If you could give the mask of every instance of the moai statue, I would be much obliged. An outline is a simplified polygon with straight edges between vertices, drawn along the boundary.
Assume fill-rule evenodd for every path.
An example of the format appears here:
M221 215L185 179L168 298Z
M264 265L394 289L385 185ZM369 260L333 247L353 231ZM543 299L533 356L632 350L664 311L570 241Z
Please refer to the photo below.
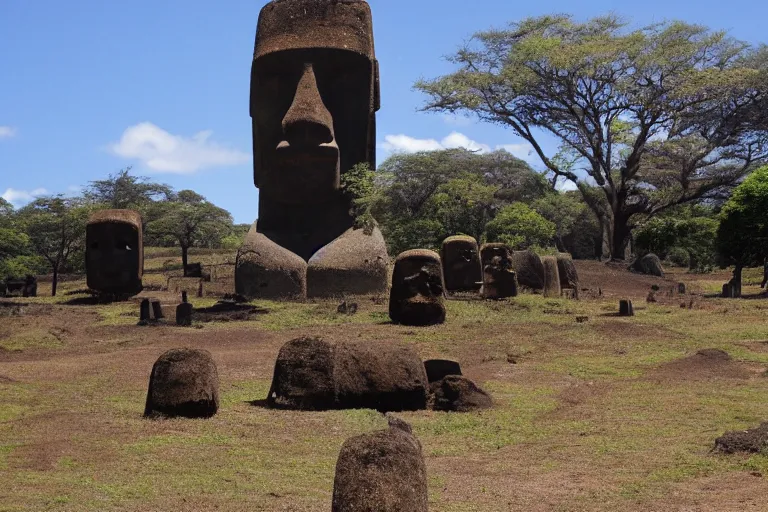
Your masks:
M482 285L482 271L477 241L469 236L452 236L444 240L441 249L441 256L446 292L477 292Z
M87 287L100 293L120 295L136 295L143 289L142 280L144 259L143 254L142 221L140 214L132 210L100 210L91 215L86 227L86 250L85 254L87 277Z
M259 215L238 252L235 280L236 293L247 297L294 299L382 293L387 289L388 259L385 242L379 229L358 229L351 213L351 200L341 188L341 176L357 164L375 165L375 114L380 104L378 63L375 57L371 13L368 3L361 0L273 0L260 11L251 76L250 106L254 156L254 182L259 191Z
M498 243L488 243L483 245L480 252L483 271L483 286L482 293L484 298L491 299L501 299L510 297L514 297L518 295L518 286L516 274L512 269L512 254L510 248L504 244Z
M444 323L446 315L444 289L440 256L433 251L417 249L404 252L395 261L389 305L389 316L394 323L415 326L439 324Z

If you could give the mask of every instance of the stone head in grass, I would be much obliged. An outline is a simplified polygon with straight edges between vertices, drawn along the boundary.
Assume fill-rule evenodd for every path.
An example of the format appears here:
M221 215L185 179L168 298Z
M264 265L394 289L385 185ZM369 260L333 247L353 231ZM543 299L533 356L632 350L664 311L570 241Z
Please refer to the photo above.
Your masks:
M252 119L254 184L259 188L259 215L240 252L236 277L237 292L247 296L271 298L380 293L386 289L387 256L383 238L378 228L371 234L355 228L350 199L342 188L342 175L360 162L375 166L375 114L379 107L379 75L374 50L371 10L367 2L359 0L274 0L264 7L259 16L251 75L250 114Z
M418 249L404 252L395 260L389 306L389 316L394 323L413 326L439 324L444 322L446 316L445 295L440 256L436 253L429 250Z
M131 210L102 210L96 212L89 218L86 228L86 248L85 253L87 280L88 287L96 292L120 295L124 294L129 295L137 294L142 290L143 256L142 219L138 212Z

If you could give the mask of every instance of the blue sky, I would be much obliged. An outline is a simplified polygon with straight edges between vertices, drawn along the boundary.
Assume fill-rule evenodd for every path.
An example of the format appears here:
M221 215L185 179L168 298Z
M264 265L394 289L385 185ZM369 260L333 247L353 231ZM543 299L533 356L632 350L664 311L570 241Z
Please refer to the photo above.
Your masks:
M77 188L132 164L134 172L179 188L191 188L232 212L237 222L252 222L257 215L258 193L252 183L250 158L249 77L256 22L264 0L134 0L127 2L104 0L0 0L0 194L18 207L38 194L75 192ZM681 19L729 31L732 36L755 43L768 40L764 30L768 4L754 0L617 2L607 0L528 2L501 0L370 0L382 83L382 108L378 115L379 161L391 151L463 145L493 148L504 146L525 157L520 141L503 128L416 111L426 98L411 88L415 79L437 77L454 69L442 57L453 52L472 33L530 16L561 12L583 19L610 12L630 17L635 26L670 19Z

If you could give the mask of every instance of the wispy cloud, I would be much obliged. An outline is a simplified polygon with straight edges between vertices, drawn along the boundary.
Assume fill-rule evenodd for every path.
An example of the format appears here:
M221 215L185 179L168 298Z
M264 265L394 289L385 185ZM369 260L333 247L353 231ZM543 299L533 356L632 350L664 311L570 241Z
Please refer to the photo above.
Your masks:
M172 134L149 122L145 122L130 127L125 130L119 142L111 144L109 148L114 154L123 158L138 160L149 168L158 172L187 174L210 168L242 165L250 161L251 154L227 147L211 140L212 131L202 131L190 137Z
M492 149L490 145L473 140L464 134L455 131L440 140L432 139L419 139L402 134L385 136L383 143L378 147L389 153L412 153L422 151L433 151L446 149L463 148L480 153L489 153ZM504 150L521 159L532 163L537 161L537 157L533 153L533 147L527 143L519 143L517 144L507 144L495 146L494 150Z
M444 114L440 117L442 117L443 122L447 124L452 126L463 127L469 126L473 123L473 119L468 117L456 114Z
M10 203L15 207L23 206L38 197L49 194L47 190L43 188L38 188L31 191L20 190L9 188L0 196L1 197Z
M0 139L14 137L17 133L17 129L13 127L7 126L0 126Z

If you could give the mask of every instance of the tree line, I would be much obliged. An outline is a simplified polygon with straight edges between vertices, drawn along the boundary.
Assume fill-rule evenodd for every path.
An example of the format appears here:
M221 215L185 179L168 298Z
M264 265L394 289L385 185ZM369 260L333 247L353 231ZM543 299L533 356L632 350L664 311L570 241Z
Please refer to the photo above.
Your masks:
M15 210L6 200L0 200L0 278L51 273L53 277L53 292L55 296L58 276L63 273L82 273L84 269L85 236L87 220L94 211L101 209L133 209L142 214L144 241L146 246L179 247L185 271L187 269L189 248L198 247L237 249L248 226L235 226L231 214L226 210L206 200L204 196L190 190L175 191L168 185L152 182L148 178L131 175L128 167L102 180L91 181L79 195L71 198L60 195L40 197L23 207Z

